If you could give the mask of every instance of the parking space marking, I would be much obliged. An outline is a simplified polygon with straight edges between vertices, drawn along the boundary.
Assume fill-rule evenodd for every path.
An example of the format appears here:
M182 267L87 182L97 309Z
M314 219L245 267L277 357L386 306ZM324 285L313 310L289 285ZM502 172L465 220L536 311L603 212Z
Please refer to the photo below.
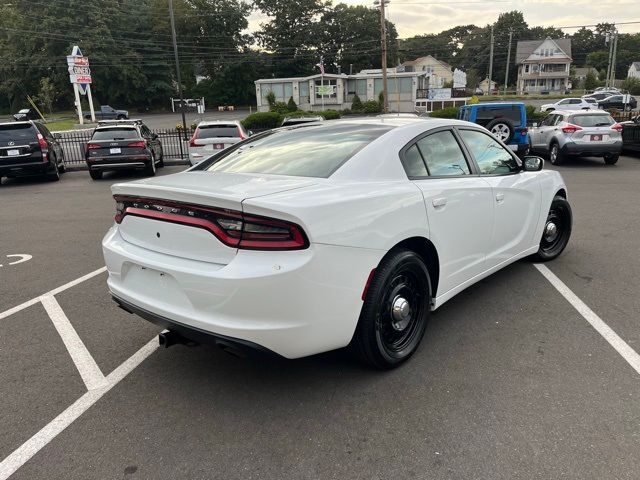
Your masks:
M53 295L46 295L41 297L41 302L59 334L86 386L88 390L94 390L105 386L106 379L104 375L69 320L57 301Z
M156 336L107 376L105 385L99 388L88 391L81 397L2 461L0 465L0 480L6 480L37 453L70 425L101 398L106 393L123 379L158 348L158 341Z
M0 312L0 320L1 320L28 307L40 302L41 297L49 295L54 295L85 281L97 275L106 271L106 265L96 270L52 290L41 295L9 309L3 312Z
M538 270L556 289L581 315L629 364L640 375L640 355L635 351L612 329L576 295L545 265L541 264L533 264Z

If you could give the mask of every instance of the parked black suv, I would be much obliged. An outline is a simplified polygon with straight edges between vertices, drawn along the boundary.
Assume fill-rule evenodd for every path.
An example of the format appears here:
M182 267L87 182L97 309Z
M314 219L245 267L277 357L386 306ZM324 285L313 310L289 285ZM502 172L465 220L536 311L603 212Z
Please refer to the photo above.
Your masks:
M111 171L125 169L143 170L149 176L155 175L156 167L164 167L162 146L157 134L152 133L150 129L139 120L117 120L113 121L100 121L86 147L85 159L92 179L101 179L104 171Z
M51 133L44 124L32 121L0 123L0 184L3 176L11 177L46 174L53 181L59 180L59 175L64 172L64 152L58 140L59 136Z

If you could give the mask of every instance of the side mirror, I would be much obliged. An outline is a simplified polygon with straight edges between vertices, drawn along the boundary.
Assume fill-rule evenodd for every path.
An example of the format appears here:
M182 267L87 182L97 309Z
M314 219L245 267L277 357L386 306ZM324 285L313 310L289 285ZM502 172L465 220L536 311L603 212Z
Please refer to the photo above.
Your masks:
M63 136L59 133L53 133L53 137L56 139L61 139L62 137Z
M522 169L523 171L534 172L542 170L544 165L544 161L541 157L535 156L525 156L523 161L523 165Z
M254 134L255 133L251 130L249 130L247 131L248 135L249 136L253 136Z
M537 127L539 126L538 122L533 122L532 125L532 127Z

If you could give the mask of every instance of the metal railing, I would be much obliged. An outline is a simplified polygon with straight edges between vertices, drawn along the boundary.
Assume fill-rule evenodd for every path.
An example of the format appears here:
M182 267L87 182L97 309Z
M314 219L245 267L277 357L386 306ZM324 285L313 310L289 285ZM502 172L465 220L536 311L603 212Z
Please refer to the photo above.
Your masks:
M75 131L61 132L58 141L62 146L64 153L64 162L66 166L80 168L85 167L85 158L86 146L92 136L93 130L79 130ZM184 140L185 136L185 131L174 129L160 129L151 131L157 134L162 145L164 158L168 163L181 164L187 164L189 153L189 142ZM186 132L186 138L189 139L193 133L189 128Z

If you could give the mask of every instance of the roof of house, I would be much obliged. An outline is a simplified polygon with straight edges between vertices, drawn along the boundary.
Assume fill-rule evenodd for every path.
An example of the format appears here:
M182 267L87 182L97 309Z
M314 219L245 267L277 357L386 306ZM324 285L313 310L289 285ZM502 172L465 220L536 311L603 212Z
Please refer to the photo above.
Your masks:
M425 56L419 57L413 60L403 62L401 65L404 66L415 66L418 62L419 64L422 59L431 59L445 68L452 70L452 66L444 61L440 60L435 57L431 55L427 55Z
M580 76L581 75L587 75L588 73L592 73L597 74L598 72L597 68L591 67L579 67L575 69L575 71L576 75Z
M516 53L516 63L522 63L532 54L533 54L537 47L548 39L542 39L540 40L522 41L518 41ZM560 38L558 39L552 39L565 54L571 59L571 40L568 38Z

